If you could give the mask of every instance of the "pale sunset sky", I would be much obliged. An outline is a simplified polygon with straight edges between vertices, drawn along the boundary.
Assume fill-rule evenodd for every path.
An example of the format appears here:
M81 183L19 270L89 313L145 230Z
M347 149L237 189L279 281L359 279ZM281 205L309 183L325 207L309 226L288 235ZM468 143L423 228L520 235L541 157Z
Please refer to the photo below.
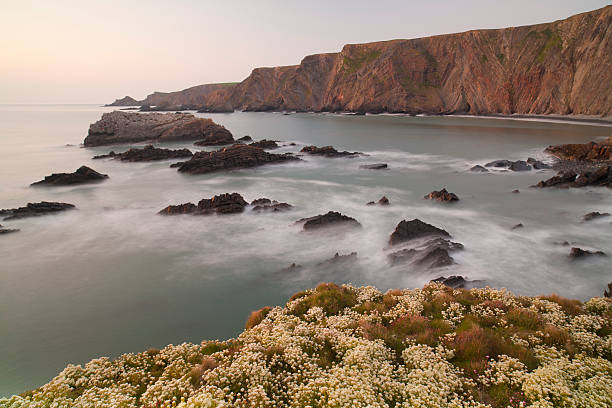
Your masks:
M173 91L204 83L242 81L254 67L298 64L305 55L339 51L345 43L359 43L401 38L412 38L484 28L497 28L548 22L606 6L610 1L586 0L533 0L495 1L491 0L379 1L289 1L188 1L139 1L0 0L0 103L107 103L126 95L141 99L153 91Z

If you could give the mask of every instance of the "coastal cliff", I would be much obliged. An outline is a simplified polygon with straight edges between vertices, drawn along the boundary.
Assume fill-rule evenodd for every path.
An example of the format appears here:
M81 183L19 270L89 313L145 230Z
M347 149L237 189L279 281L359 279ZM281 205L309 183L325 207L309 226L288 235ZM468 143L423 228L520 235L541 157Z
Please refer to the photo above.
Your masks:
M257 68L239 84L208 84L170 93L153 93L141 103L155 105L191 105L216 110L236 109L252 111L326 111L427 113L434 114L535 114L586 115L602 117L612 116L612 5L607 7L549 23L501 29L480 30L408 40L395 40L362 44L348 44L338 53L317 54L305 57L299 65L269 68Z

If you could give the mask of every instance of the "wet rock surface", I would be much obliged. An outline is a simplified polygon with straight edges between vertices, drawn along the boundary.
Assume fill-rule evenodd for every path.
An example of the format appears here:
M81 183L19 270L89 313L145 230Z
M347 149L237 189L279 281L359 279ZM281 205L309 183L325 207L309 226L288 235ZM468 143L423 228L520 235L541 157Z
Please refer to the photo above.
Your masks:
M143 148L132 148L122 153L116 153L113 151L105 155L94 156L93 159L100 159L107 158L118 159L122 161L134 162L149 161L158 161L172 159L191 157L193 154L189 149L182 149L174 150L162 148L157 148L152 145L148 145Z
M472 167L471 166L470 171L475 172L489 172L489 170L484 167L480 165L476 165Z
M250 205L253 207L251 211L258 212L272 212L287 211L293 208L293 206L289 204L284 202L280 202L266 198L258 198L260 199L253 200Z
M278 141L263 139L262 140L254 142L249 144L251 146L259 147L260 148L269 150L278 148L280 147L277 142Z
M410 221L404 220L399 223L390 237L389 244L392 246L400 244L414 239L432 236L435 237L450 237L450 234L446 231L424 222L418 219L414 219Z
M386 196L382 196L377 202L371 201L366 204L367 205L380 205L385 206L390 205L390 201L389 200Z
M2 235L16 232L21 231L18 229L13 229L5 228L4 226L0 225L0 235Z
M167 142L172 141L199 140L209 144L228 144L234 141L232 134L224 127L215 123L210 119L198 118L191 114L173 113L155 113L145 114L133 112L115 111L108 113L104 113L101 119L90 126L88 135L83 142L85 146L96 146L147 141Z
M514 225L511 229L511 230L515 230L524 228L524 225L521 223Z
M605 217L609 217L610 215L610 213L604 212L605 213L595 212L591 212L586 214L582 217L583 221L588 221L599 218Z
M312 146L307 146L301 149L300 152L307 153L311 155L318 155L326 157L354 157L363 154L359 152L337 151L334 147L330 146L316 147L318 146L310 145Z
M571 259L580 259L588 257L595 255L600 256L606 256L606 254L602 251L594 251L586 250L576 247L572 247L570 251L569 256Z
M602 142L591 142L583 144L566 144L550 146L544 150L546 152L562 160L583 161L607 161L612 160L612 137L611 137Z
M357 252L352 252L348 254L342 255L341 256L337 251L333 257L322 262L317 263L316 266L321 267L335 266L336 265L353 263L357 261Z
M86 166L82 166L73 173L54 173L46 177L42 180L31 184L33 186L62 186L102 182L110 177L106 174L102 174Z
M0 216L5 220L9 220L46 215L61 212L76 208L73 204L58 202L49 202L44 201L36 203L28 203L25 207L21 207L12 209L0 209Z
M197 205L192 203L188 203L177 205L171 205L161 210L158 214L163 215L172 215L189 214L194 215L225 214L230 214L243 212L248 203L244 199L239 193L226 193L225 194L217 195L209 199L203 199L199 201Z
M459 201L459 199L457 195L453 193L448 192L444 187L442 190L438 191L433 191L427 195L424 196L424 199L435 200L435 201L444 202L454 202Z
M303 224L303 230L308 231L331 228L332 227L347 227L354 228L361 227L361 225L357 220L353 218L334 211L329 211L328 213L298 220L296 223Z
M529 171L532 169L530 165L526 162L521 160L517 160L517 161L511 163L510 167L509 165L509 170L516 171Z
M604 295L602 295L606 298L612 298L612 282L607 285L607 290L604 290Z
M359 168L361 169L365 169L376 170L387 169L388 167L389 166L385 163L374 163L376 164L372 164L360 165Z
M546 180L541 181L535 186L541 188L551 187L566 188L577 188L589 186L612 186L612 165L605 165L580 172L572 171L574 170L560 171L554 176Z
M242 137L237 139L237 140L235 141L244 143L253 141L252 137L248 135L246 135Z
M274 154L266 152L262 149L257 147L241 144L235 144L217 151L209 152L196 152L189 161L176 163L170 167L178 167L178 171L193 174L201 174L218 171L254 167L269 164L300 160L299 158L289 153L283 154Z
M480 286L483 282L480 280L467 280L462 276L454 275L447 278L445 277L440 277L432 280L432 282L436 282L441 283L454 289L465 288L471 288Z

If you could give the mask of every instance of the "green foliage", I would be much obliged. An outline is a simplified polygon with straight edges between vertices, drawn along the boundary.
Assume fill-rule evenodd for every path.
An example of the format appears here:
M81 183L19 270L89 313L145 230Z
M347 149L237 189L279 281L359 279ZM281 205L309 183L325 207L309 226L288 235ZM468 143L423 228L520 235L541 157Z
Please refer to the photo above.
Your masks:
M356 72L366 65L370 64L380 56L381 51L376 49L371 50L367 49L360 49L349 55L344 55L343 62L343 67L346 73L352 74Z
M496 56L501 64L503 64L505 60L505 55L503 53L500 53L496 54Z

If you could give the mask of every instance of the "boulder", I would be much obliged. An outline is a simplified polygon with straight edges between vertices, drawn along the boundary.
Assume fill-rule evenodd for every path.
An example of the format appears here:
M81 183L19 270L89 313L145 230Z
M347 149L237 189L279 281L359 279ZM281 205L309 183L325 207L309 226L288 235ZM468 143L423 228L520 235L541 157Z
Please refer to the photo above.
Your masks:
M387 169L388 167L389 166L385 163L374 163L376 164L372 164L360 165L359 168L362 169L369 169L374 170Z
M610 213L604 212L605 213L595 212L591 212L586 214L583 216L583 221L589 221L597 218L606 217L610 216Z
M147 141L166 142L172 141L199 140L208 144L228 144L234 141L232 134L224 127L215 123L210 119L198 118L191 114L161 113L155 113L145 114L134 112L115 111L108 113L104 113L101 119L90 126L88 135L83 142L86 147Z
M275 149L280 147L277 143L276 141L272 140L263 139L261 140L256 142L250 143L250 146L253 146L258 147L264 149Z
M225 194L217 195L209 199L203 199L199 201L197 205L190 203L175 205L171 205L161 210L158 214L165 215L173 215L188 214L195 215L224 214L239 213L243 211L247 204L247 203L239 193L226 193Z
M442 202L452 202L459 201L459 199L456 194L448 192L444 187L442 190L438 191L433 191L424 197L424 199L434 200Z
M483 282L479 280L473 280L471 281L466 279L462 276L456 276L454 275L447 278L445 277L440 277L432 280L432 282L436 282L441 283L454 289L465 288L469 288L474 287L481 284Z
M570 251L569 256L571 259L576 259L583 258L594 255L605 256L606 254L602 251L592 251L586 250L576 247L572 247Z
M329 211L328 213L298 220L296 223L303 223L303 230L308 231L330 228L331 227L361 227L361 224L353 218L334 211Z
M248 135L242 137L237 139L236 141L238 142L242 142L244 143L253 141L253 139Z
M170 167L178 167L178 171L193 174L201 174L218 171L254 167L268 164L299 160L299 158L289 153L281 154L275 154L269 153L258 147L241 144L235 144L217 151L209 152L196 152L189 161L176 163Z
M307 153L311 155L318 155L326 157L354 157L363 153L357 152L339 151L331 146L327 146L319 147L312 145L311 146L307 146L301 149L300 152Z
M471 168L470 167L470 171L475 172L489 172L489 170L484 167L480 165L476 165Z
M73 173L54 173L46 177L42 180L31 184L33 186L59 186L83 184L100 182L109 178L107 174L102 174L86 166L82 166Z
M531 170L531 166L526 162L521 160L517 160L517 161L511 163L509 167L510 170L515 171L529 171Z
M182 149L174 150L162 148L157 148L152 145L148 145L143 148L132 148L122 153L116 153L112 150L109 154L94 156L93 159L98 159L107 158L118 159L122 161L134 162L167 160L172 159L191 157L193 154L189 149Z
M25 207L21 207L13 209L0 209L0 217L3 217L3 220L10 220L37 216L41 216L61 212L76 208L73 204L58 202L50 202L42 201L44 202L32 203L28 203Z
M399 223L390 237L390 241L389 242L391 246L397 245L417 238L428 237L450 237L450 234L446 231L424 222L418 219L414 219L410 221L404 220Z
M290 210L293 206L287 203L283 202L279 202L275 200L271 200L267 198L258 198L260 199L253 200L250 205L253 207L252 211L257 212L269 212L267 211L274 212L285 211Z
M524 228L524 225L521 223L515 225L510 229L513 230Z
M376 205L376 204L385 206L390 204L390 203L389 199L385 196L383 196L376 202L372 201L367 203L366 205Z
M485 167L491 167L502 168L506 168L511 166L513 162L512 162L508 160L502 160L496 160L485 164Z

